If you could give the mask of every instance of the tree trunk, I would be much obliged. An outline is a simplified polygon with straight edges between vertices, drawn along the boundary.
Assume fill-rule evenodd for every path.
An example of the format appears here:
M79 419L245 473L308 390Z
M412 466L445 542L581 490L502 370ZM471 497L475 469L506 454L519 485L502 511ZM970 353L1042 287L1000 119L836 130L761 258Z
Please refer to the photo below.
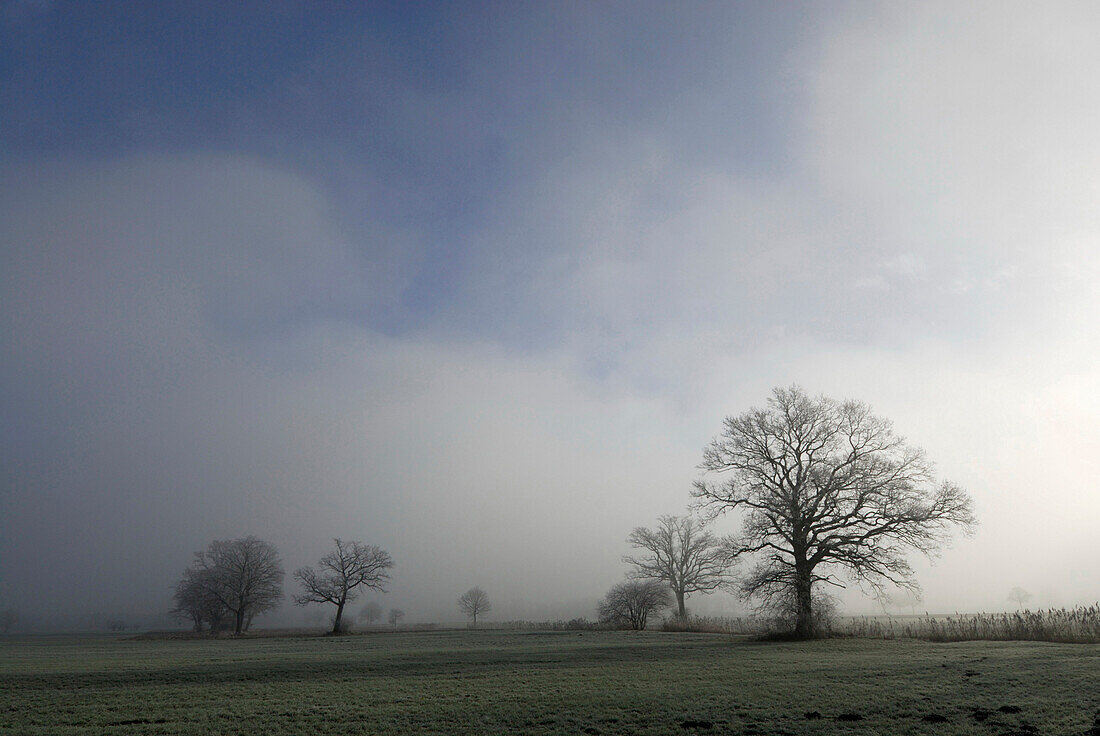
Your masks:
M795 634L800 638L811 638L814 634L812 603L812 576L808 565L804 562L800 564L796 563L795 592L796 617Z
M340 628L341 619L344 606L344 602L342 601L337 604L337 609L336 614L334 619L334 623L332 633L337 634L341 633Z
M686 618L685 597L685 592L682 590L674 590L678 609L678 616L681 620Z
M244 624L244 620L245 614L244 609L238 609L235 613L235 634L240 635L242 632Z

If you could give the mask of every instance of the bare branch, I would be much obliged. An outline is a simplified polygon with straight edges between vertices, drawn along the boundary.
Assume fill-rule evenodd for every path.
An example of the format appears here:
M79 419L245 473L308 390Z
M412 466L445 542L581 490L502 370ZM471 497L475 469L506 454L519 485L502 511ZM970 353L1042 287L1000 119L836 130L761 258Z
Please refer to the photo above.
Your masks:
M475 586L462 595L458 600L458 605L465 615L472 618L474 627L476 628L478 615L485 613L491 610L491 605L487 593L479 587Z
M630 580L613 587L599 604L598 613L601 622L638 630L645 629L650 614L668 606L670 602L668 589L657 580Z
M640 579L651 578L666 582L675 596L679 616L686 616L685 595L695 592L709 593L732 582L727 572L737 554L737 547L731 539L720 539L705 529L704 524L689 516L679 517L666 515L659 518L657 529L635 528L628 538L628 543L647 554L623 557L624 561L634 566L631 577Z
M693 489L696 505L713 517L729 511L740 511L743 525L738 551L767 554L766 561L742 581L743 594L771 599L789 589L797 590L798 630L808 633L812 622L812 587L815 582L835 584L830 568L843 571L850 578L880 593L884 586L915 587L905 554L912 551L934 556L954 528L968 529L975 523L968 494L952 482L936 481L933 467L923 451L896 435L889 421L874 415L864 403L809 396L799 387L775 389L767 407L725 419L722 431L703 452L702 471L723 476L721 483L698 479Z
M393 566L393 561L389 554L377 546L369 546L357 541L345 542L336 537L334 551L327 554L319 561L319 572L310 567L301 568L293 574L305 591L294 599L299 606L314 603L331 603L337 607L334 619L333 633L340 633L343 610L346 604L356 599L360 593L360 588L369 588L385 593L385 583L389 580L388 569Z
M194 562L181 582L182 587L198 586L190 592L177 588L177 608L193 616L193 601L186 603L188 609L180 608L181 601L196 597L207 599L200 607L217 605L233 616L235 633L239 634L247 628L254 616L277 606L283 595L282 585L284 573L277 550L270 544L253 536L241 539L213 541L205 551L196 553Z

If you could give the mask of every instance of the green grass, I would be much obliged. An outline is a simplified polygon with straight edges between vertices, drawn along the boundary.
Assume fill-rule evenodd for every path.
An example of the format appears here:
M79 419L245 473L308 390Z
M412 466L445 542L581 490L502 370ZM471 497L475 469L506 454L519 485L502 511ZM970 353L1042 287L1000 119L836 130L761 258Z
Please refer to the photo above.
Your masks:
M617 632L483 632L375 634L343 637L176 640L83 639L54 637L9 639L0 642L0 734L502 734L1008 734L1088 734L1100 709L1100 646L1006 642L935 643L907 640L830 640L790 643L761 643L715 635ZM863 720L847 722L835 720L842 713L858 713ZM921 719L935 713L948 721L934 724ZM1001 705L1020 709L1015 714L998 711ZM804 715L814 710L823 717L809 721ZM977 721L975 710L989 713Z

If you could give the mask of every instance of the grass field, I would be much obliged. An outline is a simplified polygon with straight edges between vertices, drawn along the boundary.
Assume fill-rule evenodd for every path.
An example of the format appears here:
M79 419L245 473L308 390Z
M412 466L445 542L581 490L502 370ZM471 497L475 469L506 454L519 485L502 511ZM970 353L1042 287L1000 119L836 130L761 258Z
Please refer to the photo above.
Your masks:
M791 643L762 643L716 635L612 632L489 632L374 633L359 636L198 640L138 640L51 637L0 640L0 734L693 734L1100 734L1100 646L1010 642L933 643L908 640L831 640Z

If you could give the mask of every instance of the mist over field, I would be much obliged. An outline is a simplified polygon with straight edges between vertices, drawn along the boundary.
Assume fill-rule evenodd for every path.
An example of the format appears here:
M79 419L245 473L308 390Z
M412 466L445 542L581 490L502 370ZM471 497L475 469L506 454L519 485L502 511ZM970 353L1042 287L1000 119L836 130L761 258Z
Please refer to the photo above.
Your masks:
M1086 605L1100 598L1100 207L1099 7L1089 3L492 5L376 3L323 11L299 2L199 6L115 3L0 1L0 607L19 609L21 629L88 628L120 617L147 627L183 626L167 616L179 575L212 540L256 536L276 546L287 571L287 599L256 626L323 625L328 609L295 607L293 570L316 563L338 537L383 547L395 560L388 592L362 597L405 610L407 622L461 622L457 598L476 584L491 596L491 620L594 618L598 599L625 575L630 530L687 510L705 448L728 417L765 404L775 386L864 401L934 461L937 473L968 490L979 525L932 560L911 556L924 596L883 605L854 584L840 594L845 613L1006 611L1013 587L1031 592L1030 607ZM749 609L730 592L688 598L692 612L733 616ZM741 529L729 514L714 523L722 535Z

